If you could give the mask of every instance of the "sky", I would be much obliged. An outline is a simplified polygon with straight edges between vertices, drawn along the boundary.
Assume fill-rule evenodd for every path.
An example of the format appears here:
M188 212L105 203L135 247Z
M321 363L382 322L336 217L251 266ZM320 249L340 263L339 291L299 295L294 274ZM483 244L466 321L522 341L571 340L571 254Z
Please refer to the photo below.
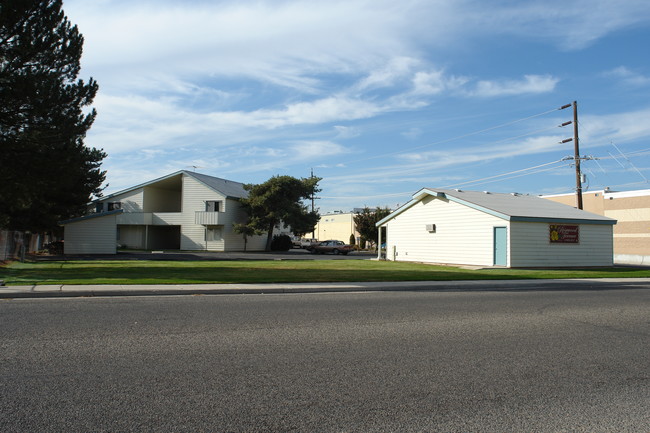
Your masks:
M650 189L650 3L646 0L544 0L540 1L446 0L256 0L64 0L64 12L85 37L80 79L95 78L100 88L93 105L99 114L84 143L108 153L101 168L107 171L106 195L180 170L189 170L244 183L261 183L275 175L322 178L316 206L324 213L376 206L397 208L423 187L537 194L575 193L574 142L559 143L574 136L573 125L558 126L573 119L573 108L558 109L577 101L579 143L585 191Z

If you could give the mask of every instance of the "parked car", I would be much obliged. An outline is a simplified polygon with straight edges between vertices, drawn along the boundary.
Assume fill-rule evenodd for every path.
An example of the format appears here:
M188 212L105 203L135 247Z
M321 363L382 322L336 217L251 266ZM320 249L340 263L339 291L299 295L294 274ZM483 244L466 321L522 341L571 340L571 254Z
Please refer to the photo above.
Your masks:
M293 243L294 248L301 248L308 249L313 245L318 243L318 239L313 239L294 237L292 241Z
M308 249L312 246L319 243L319 241L318 240L313 238L312 239L308 239L306 238L302 240L301 244L301 248Z
M337 254L341 254L345 255L354 250L354 247L345 243L341 241L335 240L327 240L313 245L307 248L310 251L315 254L323 254L328 253Z

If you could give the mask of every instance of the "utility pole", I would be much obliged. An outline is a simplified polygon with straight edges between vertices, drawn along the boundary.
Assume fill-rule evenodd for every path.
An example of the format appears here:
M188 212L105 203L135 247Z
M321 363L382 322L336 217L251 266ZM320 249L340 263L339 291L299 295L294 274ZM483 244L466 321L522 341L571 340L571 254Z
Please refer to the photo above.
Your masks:
M317 199L320 197L315 197L315 193L313 192L312 191L311 198L311 211L314 212L315 210L315 199ZM315 232L314 230L312 233L312 242L314 238L315 239L316 239ZM313 178L314 178L313 168L311 168L311 172L310 177Z
M315 199L314 194L312 191L311 198L311 211L314 212L315 205L314 201ZM313 172L313 168L311 168L311 173L310 177L313 178L314 176Z
M574 142L574 155L572 159L576 162L575 163L576 193L576 207L583 210L582 186L581 159L579 151L578 122L577 103L575 100L572 104L567 104L559 108L560 110L573 107L573 121L566 122L559 126L565 126L573 123L573 131L574 133L573 138L569 138L561 141L560 143L566 143L572 141ZM571 157L569 157L565 159L571 159Z

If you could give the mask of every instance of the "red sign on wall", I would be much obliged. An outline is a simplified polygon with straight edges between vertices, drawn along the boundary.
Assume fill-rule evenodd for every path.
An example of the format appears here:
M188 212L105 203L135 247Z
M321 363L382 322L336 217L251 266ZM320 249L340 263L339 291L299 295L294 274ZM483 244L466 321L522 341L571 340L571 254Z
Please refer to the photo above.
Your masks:
M579 225L570 225L550 224L549 227L549 238L551 243L579 243Z

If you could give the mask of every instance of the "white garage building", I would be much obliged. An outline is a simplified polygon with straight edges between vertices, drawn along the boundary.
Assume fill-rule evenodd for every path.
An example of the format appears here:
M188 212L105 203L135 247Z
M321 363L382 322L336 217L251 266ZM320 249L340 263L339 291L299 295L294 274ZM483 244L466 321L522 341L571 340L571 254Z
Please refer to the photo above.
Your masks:
M616 220L530 195L424 188L413 195L412 200L378 222L377 227L386 227L386 260L468 265L516 267L546 267L613 266L613 226ZM380 230L379 244L383 243Z

